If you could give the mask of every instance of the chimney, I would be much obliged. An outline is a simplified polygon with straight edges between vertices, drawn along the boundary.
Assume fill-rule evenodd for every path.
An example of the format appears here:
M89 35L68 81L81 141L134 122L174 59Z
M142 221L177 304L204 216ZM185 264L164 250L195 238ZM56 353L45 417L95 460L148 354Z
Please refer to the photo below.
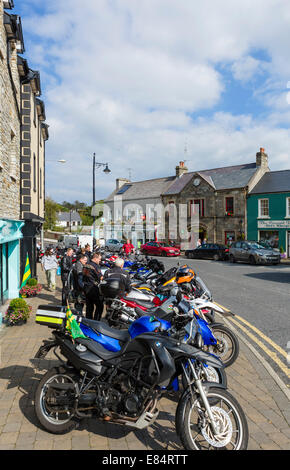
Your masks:
M262 167L267 168L268 166L268 156L265 152L265 150L264 148L260 148L260 150L256 155L256 166L258 167Z
M184 161L181 161L179 164L179 166L176 166L176 177L178 178L182 176L184 174L188 172L188 168L184 165Z
M116 180L116 189L117 191L121 189L121 187L125 184L131 183L130 180L129 180L125 178L119 178L117 179Z

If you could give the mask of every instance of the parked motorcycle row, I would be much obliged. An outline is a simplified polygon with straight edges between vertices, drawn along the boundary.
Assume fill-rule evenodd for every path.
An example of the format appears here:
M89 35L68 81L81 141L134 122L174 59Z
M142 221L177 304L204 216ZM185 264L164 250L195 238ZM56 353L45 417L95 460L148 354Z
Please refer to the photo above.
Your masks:
M71 431L81 419L88 417L126 426L133 429L144 429L154 423L158 416L158 403L164 394L178 400L175 418L176 431L184 448L188 450L210 450L219 449L240 450L248 448L248 428L245 414L235 397L227 389L226 369L234 363L239 353L239 343L234 333L222 323L216 322L216 314L223 316L233 315L213 301L210 290L193 269L186 265L174 267L166 271L163 263L156 259L136 255L133 259L125 259L124 269L131 277L131 290L124 293L119 279L112 276L101 282L99 288L106 305L105 317L100 321L89 320L73 309L71 311L81 334L73 339L67 328L67 307L39 306L36 317L37 323L48 326L52 329L53 338L44 341L36 356L43 359L52 348L61 365L48 371L38 385L35 397L35 411L40 422L46 430L55 434L61 434ZM115 258L104 252L102 270L110 269Z

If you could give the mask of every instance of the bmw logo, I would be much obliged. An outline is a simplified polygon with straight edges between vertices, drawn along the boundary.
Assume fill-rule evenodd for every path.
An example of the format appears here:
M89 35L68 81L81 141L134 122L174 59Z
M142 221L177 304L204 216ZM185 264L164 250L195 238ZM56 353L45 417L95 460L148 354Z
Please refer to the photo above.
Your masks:
M161 343L160 342L157 342L155 343L156 347L159 347L157 348L161 347Z

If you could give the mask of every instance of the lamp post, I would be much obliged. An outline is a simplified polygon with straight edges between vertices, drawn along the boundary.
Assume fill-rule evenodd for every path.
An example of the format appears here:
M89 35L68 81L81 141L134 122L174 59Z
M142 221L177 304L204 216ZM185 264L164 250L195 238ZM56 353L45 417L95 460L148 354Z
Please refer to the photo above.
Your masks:
M111 171L108 166L108 163L106 163L96 162L96 155L94 152L93 157L93 210L94 212L95 202L96 204L95 197L95 169L98 168L104 167L104 168L103 172L107 175L111 173ZM93 227L94 234L93 238L95 238L95 223L96 217L93 211Z

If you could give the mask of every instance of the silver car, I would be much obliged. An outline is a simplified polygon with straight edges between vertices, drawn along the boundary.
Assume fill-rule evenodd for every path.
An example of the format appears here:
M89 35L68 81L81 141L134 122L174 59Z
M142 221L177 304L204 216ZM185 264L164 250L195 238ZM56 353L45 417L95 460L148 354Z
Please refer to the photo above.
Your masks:
M122 249L123 245L127 242L120 240L122 241L115 239L108 239L105 244L105 248L109 250L110 251L114 252L118 252Z
M252 264L280 264L280 253L269 248L266 248L257 242L251 241L238 241L231 244L229 251L229 260L233 263L239 261L246 262Z

